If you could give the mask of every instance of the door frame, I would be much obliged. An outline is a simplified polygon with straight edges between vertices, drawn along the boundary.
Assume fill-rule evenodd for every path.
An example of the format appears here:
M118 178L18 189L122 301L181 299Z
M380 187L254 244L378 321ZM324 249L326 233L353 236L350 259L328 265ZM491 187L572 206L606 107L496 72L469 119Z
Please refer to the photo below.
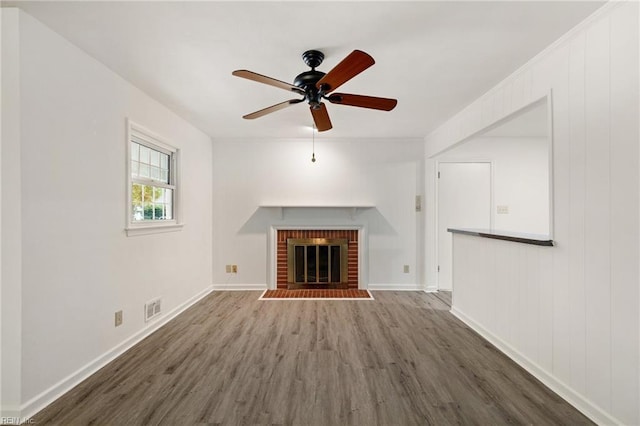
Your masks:
M444 160L435 160L436 167L435 169L436 173L435 177L436 181L435 190L436 199L435 224L436 233L435 237L436 255L436 265L439 269L441 259L440 254L440 214L439 210L440 204L440 187L439 182L440 164L447 163L461 164L462 163L488 163L490 170L490 228L494 229L494 168L494 161L488 159L479 157L481 158L448 159ZM438 268L437 275L437 288L440 289L440 274ZM452 291L453 289L453 279L452 281Z

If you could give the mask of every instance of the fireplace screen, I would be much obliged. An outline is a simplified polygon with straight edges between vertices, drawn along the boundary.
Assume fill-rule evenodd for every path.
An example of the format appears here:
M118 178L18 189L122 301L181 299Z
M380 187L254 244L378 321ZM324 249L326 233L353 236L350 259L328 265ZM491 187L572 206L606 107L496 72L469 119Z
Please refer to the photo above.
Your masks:
M347 253L348 243L346 239L307 238L309 239L287 239L287 246L288 282L298 284L318 284L347 283Z

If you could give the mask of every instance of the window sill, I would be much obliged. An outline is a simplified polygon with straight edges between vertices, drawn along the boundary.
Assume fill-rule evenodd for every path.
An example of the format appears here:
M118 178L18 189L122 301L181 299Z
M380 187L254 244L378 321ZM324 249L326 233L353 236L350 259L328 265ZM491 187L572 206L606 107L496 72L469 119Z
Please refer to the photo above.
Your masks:
M182 230L184 223L173 223L169 224L155 224L143 225L131 226L125 229L127 236L135 236L155 234L159 233L174 232Z

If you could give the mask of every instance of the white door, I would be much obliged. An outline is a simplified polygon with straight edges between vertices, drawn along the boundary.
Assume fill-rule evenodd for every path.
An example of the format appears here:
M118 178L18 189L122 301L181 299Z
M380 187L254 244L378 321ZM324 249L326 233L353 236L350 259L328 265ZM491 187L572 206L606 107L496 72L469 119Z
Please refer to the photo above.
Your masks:
M439 290L452 290L452 234L446 230L449 228L478 228L489 229L491 225L491 163L439 163L438 174L438 246Z

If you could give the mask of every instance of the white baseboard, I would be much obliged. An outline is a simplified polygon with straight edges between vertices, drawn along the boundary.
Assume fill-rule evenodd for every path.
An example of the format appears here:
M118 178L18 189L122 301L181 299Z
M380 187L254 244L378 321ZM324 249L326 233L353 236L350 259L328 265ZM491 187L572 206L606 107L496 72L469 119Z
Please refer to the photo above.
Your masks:
M22 405L19 411L19 415L14 417L18 417L23 419L30 418L103 367L163 326L187 309L209 294L214 289L211 285L194 296L190 298L153 322L124 341L95 359L46 390Z
M619 425L624 424L590 401L584 396L579 393L544 369L497 336L490 332L477 322L453 306L450 312L468 326L475 331L549 388L586 416L597 424L602 425Z
M437 285L430 286L428 285L422 290L427 293L434 293L438 292L438 288Z
M222 284L213 284L213 291L233 291L264 290L268 288L266 284L251 284L229 283Z
M424 286L417 284L379 284L381 283L373 284L369 283L367 287L368 290L377 291L424 291Z

